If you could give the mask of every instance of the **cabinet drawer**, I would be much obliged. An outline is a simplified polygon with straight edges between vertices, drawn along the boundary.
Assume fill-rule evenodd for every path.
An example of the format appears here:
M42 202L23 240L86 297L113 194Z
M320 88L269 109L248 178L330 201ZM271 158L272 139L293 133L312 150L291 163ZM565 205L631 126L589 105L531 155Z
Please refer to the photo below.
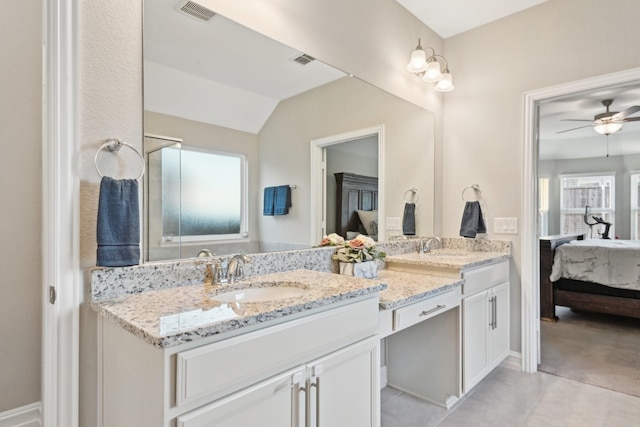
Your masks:
M463 295L470 295L491 287L495 285L509 280L509 261L504 261L499 263L476 269L463 273L464 282L463 287Z
M459 306L461 297L461 289L458 287L453 290L438 296L421 301L395 310L394 313L394 331L398 331L408 327L442 313L454 307Z
M343 347L363 338L376 334L378 329L378 298L370 298L363 301L267 328L194 349L181 352L176 355L176 402L178 406L206 396L211 399L224 396L317 356Z

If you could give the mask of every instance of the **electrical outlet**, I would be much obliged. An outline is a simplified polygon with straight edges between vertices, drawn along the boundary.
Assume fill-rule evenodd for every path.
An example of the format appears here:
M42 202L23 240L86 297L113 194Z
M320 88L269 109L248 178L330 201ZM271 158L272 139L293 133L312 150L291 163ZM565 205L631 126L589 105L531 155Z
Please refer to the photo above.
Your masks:
M399 217L387 217L386 220L386 229L389 230L401 230L402 219Z

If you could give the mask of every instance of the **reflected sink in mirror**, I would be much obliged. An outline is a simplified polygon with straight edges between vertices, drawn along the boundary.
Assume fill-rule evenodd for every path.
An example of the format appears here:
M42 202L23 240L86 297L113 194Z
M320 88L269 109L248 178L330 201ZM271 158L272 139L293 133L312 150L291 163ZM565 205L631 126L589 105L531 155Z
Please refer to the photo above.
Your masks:
M300 297L309 292L311 290L306 288L301 284L293 282L263 282L248 284L243 288L238 288L224 292L226 289L220 289L218 294L211 296L212 300L228 303L235 302L242 302L246 303L259 302L267 302Z

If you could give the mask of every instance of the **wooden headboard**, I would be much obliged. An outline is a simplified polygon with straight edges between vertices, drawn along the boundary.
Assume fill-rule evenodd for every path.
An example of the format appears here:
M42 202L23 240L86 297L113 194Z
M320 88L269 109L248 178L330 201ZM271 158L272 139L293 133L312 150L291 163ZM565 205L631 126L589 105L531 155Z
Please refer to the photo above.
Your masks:
M334 173L337 185L336 194L336 229L338 234L345 238L347 237L347 231L357 231L365 235L366 233L358 217L356 210L377 210L378 206L378 177L373 177L365 176L344 172Z

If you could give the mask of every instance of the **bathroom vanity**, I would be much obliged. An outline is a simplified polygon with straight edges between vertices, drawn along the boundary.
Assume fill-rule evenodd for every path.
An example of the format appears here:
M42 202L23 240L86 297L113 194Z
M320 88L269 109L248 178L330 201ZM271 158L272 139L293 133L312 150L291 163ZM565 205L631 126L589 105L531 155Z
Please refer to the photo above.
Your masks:
M399 284L389 281L389 288L380 295L382 299L403 283L399 273L413 277L424 277L423 283L427 283L426 278L438 278L446 284L446 277L457 281L431 290L432 298L417 298L412 304L393 309L393 313L381 314L388 327L382 329L389 333L387 362L389 385L447 408L454 404L461 395L468 392L509 355L509 252L503 249L479 251L453 247L433 250L427 253L410 253L388 257L387 262L391 274L397 276ZM425 363L439 367L432 370L425 369ZM432 349L439 349L435 355Z
M419 254L412 251L413 244L387 243L387 266L374 281L320 271L298 270L256 275L243 282L214 287L201 284L206 261L196 260L118 269L97 269L92 272L92 306L99 314L99 389L103 427L124 425L192 427L210 425L235 427L261 425L288 426L380 426L380 387L389 385L448 409L508 355L509 244L496 251L465 247L456 248L454 239L445 241L445 248ZM269 259L286 255L290 265L300 256L317 267L326 265L320 259L333 250L319 249L254 257L253 270L280 267Z
M100 321L102 426L167 426L190 427L208 425L236 427L261 425L292 426L329 425L379 426L379 385L378 292L386 287L380 282L345 277L332 274L301 270L262 276L241 283L244 288L267 283L298 283L309 291L295 298L267 301L218 303L215 292L196 286L147 292L94 303L94 308L102 314Z

